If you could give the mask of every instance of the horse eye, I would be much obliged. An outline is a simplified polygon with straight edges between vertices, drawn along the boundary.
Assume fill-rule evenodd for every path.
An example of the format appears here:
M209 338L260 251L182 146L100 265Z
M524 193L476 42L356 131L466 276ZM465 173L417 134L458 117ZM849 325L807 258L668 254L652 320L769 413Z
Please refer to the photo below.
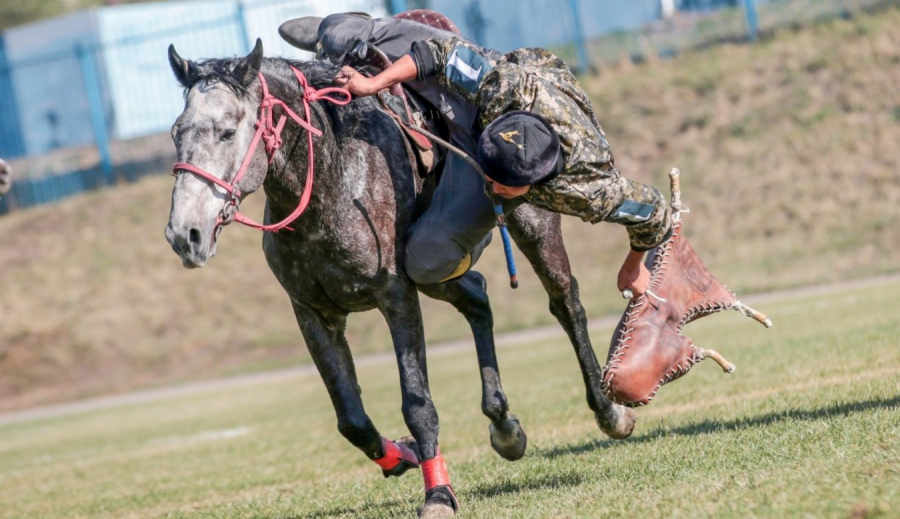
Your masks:
M220 140L224 142L225 141L229 141L233 139L237 131L233 130L226 130L223 134Z

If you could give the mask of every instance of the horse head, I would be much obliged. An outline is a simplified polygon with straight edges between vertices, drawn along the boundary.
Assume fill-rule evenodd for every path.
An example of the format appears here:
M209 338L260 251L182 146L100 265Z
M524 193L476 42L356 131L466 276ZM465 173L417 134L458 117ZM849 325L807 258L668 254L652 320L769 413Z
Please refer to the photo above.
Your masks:
M11 186L11 170L8 164L0 158L0 196L4 195L10 190Z
M175 144L178 162L193 165L228 183L236 177L246 156L251 156L245 172L235 187L236 201L259 189L264 180L268 166L265 152L255 153L251 149L261 97L256 86L263 57L262 43L258 40L248 57L227 60L209 60L198 63L180 57L173 46L169 46L169 62L176 78L185 89L185 108L172 126L171 135ZM187 268L202 267L215 254L217 237L221 230L223 210L232 195L214 182L191 174L176 174L176 181L173 189L170 216L165 232L167 240Z

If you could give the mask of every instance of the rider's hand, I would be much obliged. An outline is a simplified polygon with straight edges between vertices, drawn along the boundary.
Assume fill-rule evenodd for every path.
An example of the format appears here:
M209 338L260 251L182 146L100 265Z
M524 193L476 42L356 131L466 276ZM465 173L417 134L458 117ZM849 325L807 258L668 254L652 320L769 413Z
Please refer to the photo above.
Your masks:
M648 290L650 281L650 273L642 261L644 253L631 250L629 253L618 274L617 286L620 291L624 291L627 288L632 290L634 299L641 296Z
M361 97L373 95L380 90L377 85L375 79L364 76L350 66L344 66L335 78L335 83L347 89L353 94Z

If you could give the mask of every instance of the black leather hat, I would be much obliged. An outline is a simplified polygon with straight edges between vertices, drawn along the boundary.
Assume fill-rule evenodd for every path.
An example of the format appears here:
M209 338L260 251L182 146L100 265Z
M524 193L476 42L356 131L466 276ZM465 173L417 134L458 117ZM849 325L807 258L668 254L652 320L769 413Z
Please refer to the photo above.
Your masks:
M478 161L490 178L500 184L511 187L521 187L547 181L557 176L562 170L564 163L557 133L545 118L527 111L512 111L497 118L486 127L479 140L477 152Z
M278 31L281 37L290 44L305 51L315 52L318 38L318 29L324 18L313 16L308 16L290 20L284 23L279 27Z

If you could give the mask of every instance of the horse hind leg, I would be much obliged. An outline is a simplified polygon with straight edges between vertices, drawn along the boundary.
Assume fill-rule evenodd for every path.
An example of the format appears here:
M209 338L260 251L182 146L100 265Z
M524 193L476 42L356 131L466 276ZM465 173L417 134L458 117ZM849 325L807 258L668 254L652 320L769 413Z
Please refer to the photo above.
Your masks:
M475 271L469 271L463 276L455 280L445 283L417 286L422 293L432 298L450 303L466 318L473 332L482 384L482 411L490 420L489 431L492 448L503 458L512 461L520 459L524 455L527 445L527 437L517 417L509 413L507 398L502 388L495 348L493 332L493 317L486 289L486 282L483 276Z
M339 432L370 459L380 466L384 476L400 476L408 470L419 466L419 459L413 449L401 442L394 442L382 437L364 410L351 352L344 336L346 315L327 317L321 313L305 306L294 303L294 312L312 358L325 384L337 416Z
M571 267L562 237L559 215L523 203L508 215L509 231L517 245L533 267L549 297L551 313L555 316L566 332L576 352L586 389L588 405L594 413L598 426L612 439L623 439L629 437L633 431L637 416L633 410L611 402L602 391L602 379L599 364L591 344L587 328L587 319L579 297L577 281L571 272Z

